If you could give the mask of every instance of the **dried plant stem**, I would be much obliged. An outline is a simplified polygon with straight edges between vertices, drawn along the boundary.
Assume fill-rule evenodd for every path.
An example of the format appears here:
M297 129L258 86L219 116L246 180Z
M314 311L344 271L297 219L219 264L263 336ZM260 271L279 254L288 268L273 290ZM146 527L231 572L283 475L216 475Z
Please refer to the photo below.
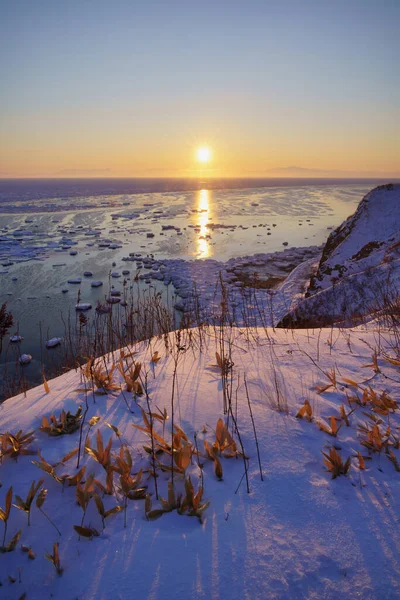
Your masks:
M174 366L172 386L171 399L171 475L172 487L174 484L174 402L177 371L179 357L180 347L180 331L178 331L177 338L177 347L176 351L177 353L174 357Z
M2 545L4 549L6 537L7 532L7 528L8 522L6 519L4 522L4 532Z
M200 463L198 446L197 441L197 434L195 431L194 436L194 440L195 444L197 461L200 472L201 484L202 489L204 490L204 478L203 471L202 467Z
M78 470L80 465L81 451L82 443L83 429L87 413L89 409L88 401L87 396L87 391L85 388L85 401L86 407L82 417L80 428L79 443L78 450L77 463L76 467ZM89 432L88 432L86 439L86 441L89 433ZM89 430L90 432L90 428L89 426Z
M144 389L145 393L148 412L150 425L151 438L151 442L152 454L151 452L152 460L153 474L154 480L155 490L157 501L158 499L158 489L156 469L155 454L155 449L153 433L153 418L150 405L150 401L148 391L148 373L146 370L145 374Z
M244 373L244 382L247 400L251 419L254 433L257 452L261 481L264 481L263 476L260 456L258 440L256 430L254 419L249 396L247 384L246 376Z
M245 453L244 448L239 430L237 424L237 422L233 414L232 407L230 404L229 408L231 416L234 426L241 448L245 472L246 481L247 493L250 493L248 474L248 470Z
M128 499L127 495L125 495L124 500L124 528L128 527L127 526L127 507Z
M62 535L61 532L55 524L45 512L40 508L39 507L40 512L44 515L57 531L60 536Z

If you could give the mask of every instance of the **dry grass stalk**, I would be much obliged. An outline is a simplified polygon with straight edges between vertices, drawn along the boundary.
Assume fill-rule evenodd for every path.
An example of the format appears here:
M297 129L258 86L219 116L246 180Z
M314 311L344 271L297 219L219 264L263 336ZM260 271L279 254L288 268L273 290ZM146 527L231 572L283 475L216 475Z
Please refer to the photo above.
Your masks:
M371 407L374 412L382 415L387 416L392 412L393 413L399 409L399 403L391 398L385 391L379 395L370 387L363 389L363 399L365 404L370 403Z
M365 459L370 457L365 457L358 451L356 455L355 454L355 458L357 458L359 462L359 466L358 464L360 470L365 470Z
M155 351L152 356L151 359L151 364L152 362L155 366L161 359L161 356L160 356L158 351Z
M11 509L12 503L12 495L13 491L12 486L8 489L6 496L6 498L5 509L4 509L0 507L0 518L4 523L4 532L2 546L4 549L5 543L5 541L7 530L8 521Z
M5 553L8 552L14 551L17 546L18 543L22 533L22 530L19 530L14 536L5 546L3 541L3 545L1 548L1 552Z
M81 537L85 537L91 539L93 539L93 537L97 537L100 535L98 531L94 528L92 527L85 527L77 525L73 525L74 529L78 534Z
M214 468L216 477L221 481L223 477L223 471L221 463L218 456L222 456L226 458L232 458L245 453L240 453L237 449L236 443L232 437L226 425L220 417L217 423L215 434L215 440L212 445L206 440L203 442L207 457L214 462ZM232 419L234 420L233 414L231 410ZM233 422L236 426L236 421Z
M327 469L332 475L332 480L341 475L346 475L349 471L351 464L351 459L349 456L344 463L342 458L338 451L334 447L330 447L329 453L322 452L324 459L324 463Z
M184 483L185 491L185 495L176 496L172 482L168 482L168 499L164 499L160 496L161 509L152 509L152 503L149 493L146 497L145 510L147 520L154 520L159 518L165 513L171 512L176 509L179 515L196 516L202 523L203 514L209 505L209 502L202 503L203 487L200 486L195 494L191 478L187 476Z
M113 364L110 370L103 370L101 363L95 364L95 358L90 358L86 365L81 367L82 373L85 378L92 383L95 389L95 393L106 395L110 392L119 389L119 385L114 382L114 372L117 366Z
M44 374L43 375L43 385L46 393L48 394L50 393L50 389L47 381Z
M94 475L90 475L83 486L79 484L77 485L76 494L76 498L79 505L83 509L83 514L82 518L81 525L82 526L90 500L95 492Z
M296 415L296 418L300 419L304 418L309 422L311 422L313 417L313 413L312 408L308 400L306 398L303 405L300 409Z
M126 384L127 391L132 393L137 396L143 394L143 388L139 378L140 378L141 367L142 367L141 363L133 361L130 365L125 366L121 358L117 365L118 369L124 380Z
M108 444L104 447L102 435L99 429L96 437L97 449L92 448L91 445L90 438L87 439L85 447L85 451L100 464L107 470L111 463L111 457L112 437L109 438Z
M73 434L80 426L80 422L82 418L82 407L79 406L77 411L74 415L69 411L62 410L58 419L53 413L48 419L45 415L42 418L42 424L39 429L51 436L58 436L64 434Z
M330 383L326 385L320 385L316 386L316 389L319 394L321 394L328 390L328 389L332 388L336 389L337 384L335 367L334 367L329 371L324 371L324 373L328 379Z
M139 487L141 482L142 476L142 470L140 470L138 474L134 477L129 472L125 471L120 475L120 481L121 491L124 497L124 527L126 527L127 505L128 499L135 500L142 500L146 498L146 486Z
M381 420L377 420L371 427L368 423L358 425L359 431L363 433L365 437L360 440L360 444L367 448L371 452L375 452L380 453L383 449L387 454L389 451L391 433L391 429L389 425L384 433L382 433L380 428ZM364 413L370 418L375 416Z
M20 455L31 455L36 453L34 451L29 449L28 447L32 442L34 438L34 431L24 434L23 430L19 430L16 434L12 434L9 432L2 434L0 440L1 446L0 453L1 461L4 456L9 456L12 458L16 458Z
M338 427L336 418L334 416L330 416L332 417L329 417L330 421L330 428L324 421L320 420L318 422L319 429L330 435L334 437L336 437L342 426L342 424Z
M394 467L397 472L400 472L400 465L397 458L391 449L390 451L389 449L389 453L387 454L387 458L391 461Z
M257 453L260 475L261 481L263 481L263 476L261 462L259 447L257 435L253 413L251 406L247 383L246 375L244 375L244 382L247 401L250 415L252 423L253 431L255 439Z
M36 494L41 486L44 482L44 479L41 479L37 484L33 481L27 495L26 500L24 500L18 495L15 496L16 502L13 506L20 510L25 511L28 515L28 526L30 526L30 521L31 507Z
M206 510L210 503L208 502L202 503L203 489L202 487L199 487L196 493L194 493L194 488L190 477L185 479L185 490L186 494L179 502L178 510L178 514L186 514L189 516L194 516L198 518L201 523L202 521L203 514L205 510Z
M103 529L104 531L105 525L105 519L123 510L123 507L122 507L118 505L110 509L106 510L105 509L104 505L101 498L100 497L96 491L93 496L98 511L102 519Z
M45 553L45 556L54 566L58 575L62 575L63 571L63 569L61 566L59 554L59 545L56 541L53 545L53 552L52 554L48 553Z
M62 461L52 465L45 460L43 456L39 454L40 461L32 461L32 465L33 464L51 476L54 480L63 485L74 486L78 484L82 479L85 473L86 466L82 467L75 475L65 475L59 476L56 471L56 467L57 467L61 464L63 464L77 453L77 449L75 449L62 458Z
M360 368L372 368L375 374L381 373L381 371L377 361L377 352L375 349L372 356L372 361L370 364L364 365Z
M44 511L42 507L47 497L47 490L43 488L42 488L39 493L36 500L36 506L40 511L47 519L49 521L59 534L61 537L61 532L50 518Z

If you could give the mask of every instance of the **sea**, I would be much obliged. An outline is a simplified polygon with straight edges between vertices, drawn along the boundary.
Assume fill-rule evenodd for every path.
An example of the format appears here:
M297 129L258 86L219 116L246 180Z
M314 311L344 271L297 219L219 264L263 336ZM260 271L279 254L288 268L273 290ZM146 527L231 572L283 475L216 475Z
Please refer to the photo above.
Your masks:
M190 265L212 263L214 274L219 266L240 257L274 255L286 250L320 246L325 242L330 232L354 212L364 195L379 184L389 182L375 179L295 179L291 178L247 179L0 179L0 305L5 303L14 316L14 326L10 334L20 334L24 339L10 350L8 336L4 341L0 364L0 373L11 372L19 354L29 353L33 361L25 367L27 379L38 380L43 370L55 357L45 350L44 340L65 334L64 322L74 313L77 301L95 304L104 301L106 287L116 288L140 270L140 285L143 290L150 285L166 297L174 293L172 282L147 279L143 258L149 256L156 260L176 261L173 267L190 277ZM103 286L95 288L90 285L93 280L103 281ZM131 272L123 277L122 270ZM67 283L75 279L81 283Z

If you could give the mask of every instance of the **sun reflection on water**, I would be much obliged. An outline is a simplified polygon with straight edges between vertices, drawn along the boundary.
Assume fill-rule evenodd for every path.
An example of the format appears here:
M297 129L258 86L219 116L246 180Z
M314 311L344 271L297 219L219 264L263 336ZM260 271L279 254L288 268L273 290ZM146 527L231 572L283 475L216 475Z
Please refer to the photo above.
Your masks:
M212 252L210 242L207 237L210 233L207 227L211 216L210 205L210 195L208 190L203 189L199 191L197 201L197 209L198 213L197 217L197 227L201 229L198 234L197 245L197 258L207 258L211 256Z

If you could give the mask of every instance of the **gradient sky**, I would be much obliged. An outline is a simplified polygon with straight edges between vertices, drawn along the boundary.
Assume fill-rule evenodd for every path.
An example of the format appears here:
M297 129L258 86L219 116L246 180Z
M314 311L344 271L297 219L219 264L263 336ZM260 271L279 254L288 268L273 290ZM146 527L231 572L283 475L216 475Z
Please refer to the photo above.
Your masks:
M294 166L313 170L304 174L400 175L400 0L201 0L0 0L0 177L37 176L192 176L200 173L194 156L197 146L208 144L214 152L206 173L217 176L258 176L291 173L284 168Z

